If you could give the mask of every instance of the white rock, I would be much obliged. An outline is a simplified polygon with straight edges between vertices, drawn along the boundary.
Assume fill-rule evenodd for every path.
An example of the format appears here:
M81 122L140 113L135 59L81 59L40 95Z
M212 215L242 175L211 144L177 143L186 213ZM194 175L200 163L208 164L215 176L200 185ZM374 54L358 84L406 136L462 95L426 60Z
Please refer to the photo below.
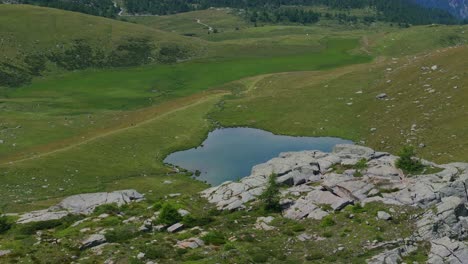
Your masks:
M390 220L392 218L391 215L384 211L378 211L377 215L378 219L383 220Z
M175 223L177 224L171 225L171 226L167 228L167 231L170 233L178 232L179 231L183 228L183 224L179 223Z
M137 257L138 260L140 260L144 258L145 257L145 253L139 252L141 253L138 253L136 257Z

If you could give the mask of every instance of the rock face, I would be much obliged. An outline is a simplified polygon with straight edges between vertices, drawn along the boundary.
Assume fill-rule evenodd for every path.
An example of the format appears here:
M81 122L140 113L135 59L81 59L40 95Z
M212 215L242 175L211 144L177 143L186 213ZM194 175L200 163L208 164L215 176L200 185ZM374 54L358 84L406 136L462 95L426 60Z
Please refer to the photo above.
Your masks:
M17 222L17 223L22 224L32 222L44 221L61 219L69 214L82 214L87 215L93 212L95 208L101 205L114 203L118 205L118 206L143 199L143 195L134 190L122 190L120 191L83 194L71 196L66 198L56 205L44 210L35 211L23 214Z
M439 165L423 160L423 164L441 168L439 173L406 177L402 171L395 167L396 156L386 153L378 152L366 147L344 144L335 147L332 153L317 151L287 152L263 164L256 165L252 170L251 175L237 182L226 182L218 186L207 189L200 194L221 210L240 210L248 207L250 203L255 203L259 195L265 190L269 177L273 174L277 176L277 182L288 188L281 190L283 213L284 217L298 220L306 218L321 219L333 211L338 211L350 204L358 203L381 202L385 204L413 206L426 209L425 213L416 219L417 231L411 239L415 241L424 240L429 241L432 245L429 263L468 263L468 246L466 242L459 242L468 238L468 163L455 163ZM382 253L369 260L368 263L399 263L407 253L415 250L415 246L406 244ZM382 211L376 217L384 221L391 219L391 215ZM263 229L264 221L259 221L258 228ZM365 161L366 166L354 166Z

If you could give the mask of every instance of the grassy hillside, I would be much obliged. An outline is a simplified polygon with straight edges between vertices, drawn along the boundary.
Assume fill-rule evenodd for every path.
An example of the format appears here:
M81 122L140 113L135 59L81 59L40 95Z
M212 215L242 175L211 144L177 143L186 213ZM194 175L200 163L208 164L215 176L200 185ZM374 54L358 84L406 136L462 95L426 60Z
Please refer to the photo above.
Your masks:
M2 42L0 48L2 55L12 58L25 52L42 52L46 50L57 48L61 45L66 45L76 39L85 39L96 45L110 49L120 40L124 38L142 36L149 37L155 41L163 41L188 43L188 39L181 36L156 29L130 23L72 12L49 8L26 5L0 5L0 31L2 34ZM196 43L192 38L189 42Z
M238 16L235 10L226 8L220 9L215 9L211 9L189 12L166 16L125 16L123 19L154 28L183 35L199 37L205 39L210 39L215 35L221 33L236 31L253 26L248 23L242 17ZM217 30L217 33L210 31L209 27Z
M263 76L231 84L244 91L226 100L221 108L213 113L213 117L226 126L246 126L262 128L279 134L321 136L335 136L348 138L385 151L397 152L403 145L410 144L417 146L422 143L427 147L417 150L423 157L440 162L455 161L467 161L468 132L466 125L468 94L468 79L465 60L459 59L468 56L468 47L447 48L416 56L388 59L367 65L347 67L325 72L317 72L287 73ZM381 93L386 93L389 100L377 100L376 96ZM437 70L429 69L436 64Z
M0 31L2 35L0 46L0 51L3 55L0 59L0 86L15 87L29 83L33 77L49 75L58 71L67 71L80 70L88 68L107 68L127 66L135 66L153 63L168 63L201 55L204 49L201 45L203 41L189 38L140 25L121 22L114 20L55 9L24 5L0 5Z

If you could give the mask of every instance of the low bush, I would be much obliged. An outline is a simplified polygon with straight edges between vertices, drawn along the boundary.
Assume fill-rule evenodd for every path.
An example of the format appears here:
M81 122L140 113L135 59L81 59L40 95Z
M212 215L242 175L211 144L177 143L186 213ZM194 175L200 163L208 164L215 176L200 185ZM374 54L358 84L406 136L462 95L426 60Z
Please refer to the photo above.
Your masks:
M96 207L94 211L94 214L98 215L103 214L118 214L120 211L120 209L117 204L113 203L111 204L106 204Z
M120 226L116 227L112 230L107 231L105 235L107 242L112 243L120 243L128 240L133 238L137 236L137 233L134 227L128 226Z
M367 162L367 160L365 159L360 159L354 166L353 165L354 169L358 170L362 170L367 168L368 167Z
M182 216L178 213L177 209L171 204L170 203L166 203L162 206L158 220L161 224L171 225L181 221L182 220Z
M323 227L327 227L334 226L336 224L332 217L331 216L328 216L324 217L321 221L320 226Z
M147 259L162 259L171 257L171 254L168 253L172 252L172 248L161 245L148 245L144 247L142 251Z
M12 225L9 221L8 218L0 213L0 234L2 234L11 229Z
M213 231L209 232L201 238L206 244L219 245L225 244L226 242L225 236L220 232L216 231Z
M267 263L269 258L269 254L263 251L259 251L261 250L257 251L251 252L249 254L251 257L253 262L256 263Z
M396 166L401 169L406 173L411 174L422 172L424 168L423 164L418 160L414 158L415 154L414 148L410 146L406 146L400 151L398 160L396 162Z
M19 225L18 232L23 235L32 235L36 233L37 231L50 229L55 228L63 224L61 220L48 220L50 221L33 222L25 224Z

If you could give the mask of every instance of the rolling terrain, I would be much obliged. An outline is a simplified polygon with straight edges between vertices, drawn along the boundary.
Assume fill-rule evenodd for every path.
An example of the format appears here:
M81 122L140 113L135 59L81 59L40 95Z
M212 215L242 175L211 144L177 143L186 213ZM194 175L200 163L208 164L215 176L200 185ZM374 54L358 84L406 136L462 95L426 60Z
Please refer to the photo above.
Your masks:
M82 193L135 189L146 196L146 201L116 209L111 206L100 208L87 219L100 219L72 225L79 217L37 226L15 224L0 237L0 249L14 250L5 260L44 263L70 262L79 258L83 263L104 262L117 252L121 263L145 263L135 256L140 252L166 263L182 262L203 263L291 262L348 263L359 263L380 252L383 248L360 250L366 240L382 242L409 236L414 228L411 214L421 214L420 208L391 207L399 212L390 223L379 222L374 215L388 208L379 203L352 206L332 215L333 220L297 222L255 209L251 211L218 212L197 194L208 185L190 177L191 173L168 166L162 162L169 153L198 146L210 131L218 126L229 127L243 126L263 129L277 134L297 136L332 136L350 139L359 144L395 154L404 146L413 145L418 156L440 163L468 162L468 64L468 25L426 25L401 28L389 23L343 24L332 20L312 25L254 25L240 18L234 9L209 9L164 16L123 16L127 22L54 9L23 5L0 5L0 24L2 61L21 68L28 64L25 54L56 54L57 50L64 53L79 40L84 40L93 52L104 49L106 62L112 58L111 54L134 44L130 39L146 39L154 58L130 65L92 64L68 70L55 61L47 59L46 68L27 83L12 87L0 87L0 209L5 213L19 213L49 207L67 196ZM141 233L138 229L142 218L151 218L164 202L193 212L193 227L201 226L209 232L209 246L191 251L175 248L175 242L199 235L201 231L191 229L184 233ZM90 250L78 250L75 243L90 234L114 228L120 236L100 254ZM327 239L323 242L297 242L287 255L281 248L303 232L311 232ZM256 217L274 215L277 229L273 235L253 228ZM406 258L406 262L426 260L430 246L421 242L416 252ZM331 254L328 249L342 242L345 236L348 240L345 251ZM167 48L175 46L184 51L183 57L166 56ZM36 244L38 229L48 237ZM125 61L134 56L129 52L122 55ZM135 223L121 221L136 216ZM13 214L7 220L13 222L19 217ZM351 239L349 233L362 234ZM159 241L151 251L152 241ZM357 215L353 221L349 214Z

